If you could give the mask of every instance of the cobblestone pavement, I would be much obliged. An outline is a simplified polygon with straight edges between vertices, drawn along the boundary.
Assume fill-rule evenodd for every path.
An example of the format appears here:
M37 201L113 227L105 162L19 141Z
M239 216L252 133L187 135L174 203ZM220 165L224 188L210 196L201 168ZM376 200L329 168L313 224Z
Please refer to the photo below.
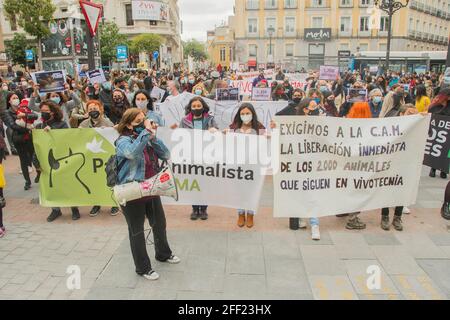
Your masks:
M267 179L255 227L251 230L235 227L236 214L234 210L211 207L209 221L189 221L190 207L167 206L168 236L172 249L183 261L177 265L169 265L152 260L154 268L162 277L157 281L151 282L135 275L123 216L110 217L106 208L97 218L89 218L89 208L81 208L82 220L72 222L69 210L64 210L63 217L50 224L45 221L50 210L33 203L38 196L36 184L29 192L24 192L17 157L9 157L5 164L8 185L5 191L7 202L4 218L8 236L0 240L0 299L450 299L450 229L439 214L446 180L429 178L424 168L417 205L411 208L412 213L404 217L405 232L384 231L379 228L379 212L370 212L360 215L369 227L363 231L345 231L345 219L334 217L321 219L322 240L318 242L311 241L309 231L289 231L287 219L272 219L271 214L272 195L271 178ZM81 289L68 290L70 266L79 266L81 273ZM380 287L369 289L367 285L371 270L380 271L381 279ZM150 257L154 257L153 246L148 246Z

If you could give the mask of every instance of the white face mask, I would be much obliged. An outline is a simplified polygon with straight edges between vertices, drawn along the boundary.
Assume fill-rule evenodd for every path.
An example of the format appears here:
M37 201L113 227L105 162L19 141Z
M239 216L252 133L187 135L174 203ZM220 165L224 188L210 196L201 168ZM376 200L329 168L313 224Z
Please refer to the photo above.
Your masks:
M27 88L28 87L28 83L25 81L24 81L20 84L24 87Z
M8 89L9 91L8 86L2 86L3 91L8 91Z
M11 101L11 105L14 107L15 107L19 106L20 102L20 100L18 99L14 99Z
M248 115L241 115L241 119L243 122L243 123L247 125L248 124L252 122L253 118L254 117L250 114Z
M141 109L146 110L147 110L148 100L144 100L146 101L136 101L136 106Z

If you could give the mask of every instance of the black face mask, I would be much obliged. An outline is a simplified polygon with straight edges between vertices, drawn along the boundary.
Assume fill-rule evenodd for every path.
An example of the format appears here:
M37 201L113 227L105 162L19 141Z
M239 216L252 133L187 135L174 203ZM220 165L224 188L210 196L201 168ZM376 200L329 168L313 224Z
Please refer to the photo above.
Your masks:
M136 126L133 126L133 130L136 134L140 134L141 132L145 130L145 125L143 121L142 123Z
M301 102L302 98L293 98L293 102L297 104L299 104Z
M203 113L203 108L201 109L194 109L192 110L192 114L197 117L201 116Z
M89 116L93 119L98 119L100 115L100 112L98 111L91 111L90 113L89 111Z
M42 112L41 115L43 120L45 121L49 121L51 117L51 114L47 112Z

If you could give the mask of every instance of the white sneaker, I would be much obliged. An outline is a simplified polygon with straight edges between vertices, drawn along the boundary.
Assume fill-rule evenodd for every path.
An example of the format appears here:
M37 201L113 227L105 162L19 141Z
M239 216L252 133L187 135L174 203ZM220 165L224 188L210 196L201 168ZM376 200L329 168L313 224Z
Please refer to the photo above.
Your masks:
M411 212L409 208L408 207L404 207L403 210L403 212L401 213L406 214L410 214Z
M315 225L311 226L312 241L313 240L320 240L320 231L319 226Z
M174 255L173 255L167 260L166 261L167 263L172 264L177 264L181 262L181 259L178 257Z
M153 270L148 273L143 275L144 278L148 280L154 281L159 279L159 274Z
M299 228L302 229L306 229L307 227L307 223L304 219L300 219L300 221Z

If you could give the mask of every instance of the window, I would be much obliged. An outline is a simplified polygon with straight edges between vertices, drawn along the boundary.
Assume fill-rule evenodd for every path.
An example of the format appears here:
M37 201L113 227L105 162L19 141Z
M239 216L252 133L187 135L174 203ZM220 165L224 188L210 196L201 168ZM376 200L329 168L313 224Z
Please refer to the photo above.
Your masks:
M312 7L325 7L325 5L326 1L324 0L312 0Z
M297 0L284 0L284 8L288 9L297 8Z
M352 7L353 5L353 0L340 0L340 6L343 7Z
M294 44L286 44L286 45L285 49L286 57L293 57L294 55Z
M351 31L352 26L351 25L351 17L341 17L340 20L340 32L343 33L350 33Z
M247 0L246 3L246 8L250 10L255 10L259 9L259 0Z
M372 4L372 1L370 0L360 0L360 7L367 7Z
M277 0L265 0L265 8L268 9L277 9L278 5L277 7Z
M127 4L125 5L126 21L126 25L128 26L132 26L134 25L134 21L132 15L132 6L131 4Z
M359 45L360 49L361 52L368 51L369 47L370 46L366 43L362 43Z
M350 45L347 43L341 43L340 46L340 50L350 50Z
M249 56L252 57L256 57L257 55L257 46L252 44L250 44L249 47Z
M269 30L271 30L272 34L272 36L274 36L276 32L276 18L269 17L271 18L266 18L266 34L269 35L270 35Z
M380 31L382 32L386 32L388 31L389 17L381 17L380 24Z
M360 24L359 31L362 32L368 32L369 30L369 17L361 17L360 20Z
M286 17L285 20L285 32L288 36L289 35L295 34L295 17Z
M257 23L257 19L253 18L249 18L248 21L248 33L251 34L256 34L258 32Z
M312 17L312 28L322 28L323 26L323 17Z
M226 48L224 47L223 46L220 50L220 61L222 61L222 62L226 60Z

